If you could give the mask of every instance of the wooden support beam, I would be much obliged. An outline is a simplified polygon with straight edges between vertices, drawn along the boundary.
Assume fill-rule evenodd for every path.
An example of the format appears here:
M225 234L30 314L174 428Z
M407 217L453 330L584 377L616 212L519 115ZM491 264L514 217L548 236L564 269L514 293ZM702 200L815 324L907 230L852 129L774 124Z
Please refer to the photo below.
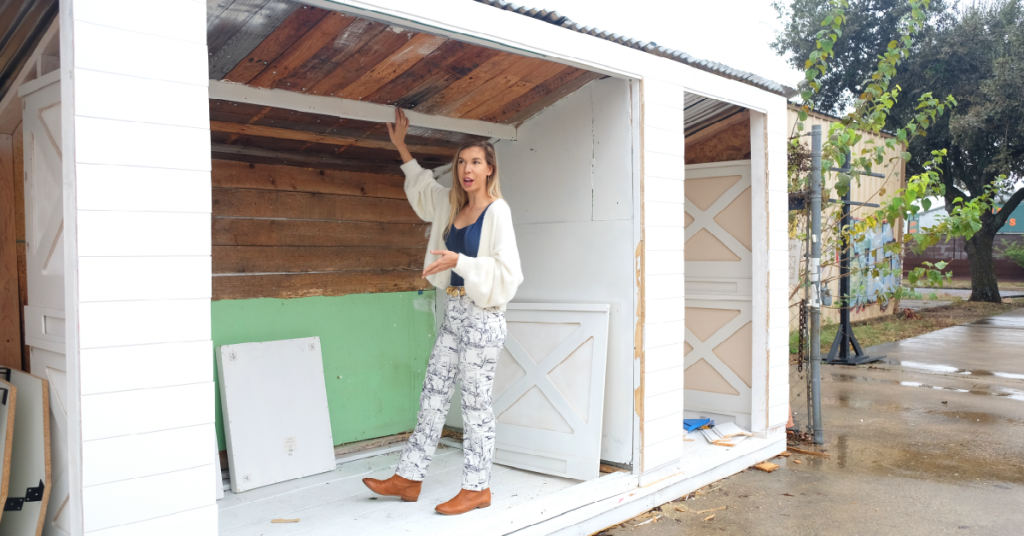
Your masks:
M750 118L749 111L743 110L739 112L707 127L695 133L685 135L685 144L690 145L700 143L709 139L735 125L745 122L749 122Z
M14 163L14 145L12 135L0 134L0 365L21 371L21 337L19 281L16 236L15 178Z
M432 284L421 277L421 271L417 269L393 271L311 273L286 274L223 275L213 276L213 300L264 298L292 298L318 296L338 296L350 294L393 292L401 292L430 289Z
M211 148L214 158L241 160L249 162L268 164L280 164L294 166L326 168L357 172L372 173L387 175L401 175L400 162L396 157L394 162L388 161L368 161L364 159L342 157L325 154L306 153L282 151L252 147L221 144L212 144ZM235 154L237 158L230 158Z
M281 128L250 124L246 124L217 121L210 121L210 130L219 132L311 142L342 146L354 146L378 149L393 150L395 146L389 141L356 138ZM411 153L434 154L451 158L457 148L453 147L417 145L410 145L409 149Z
M209 83L210 98L238 102L244 102L298 111L307 112L380 123L394 121L394 107L335 97L303 94L281 89L264 90L234 83L212 80ZM499 139L516 139L516 126L473 120L430 115L408 110L406 114L412 126L457 132Z

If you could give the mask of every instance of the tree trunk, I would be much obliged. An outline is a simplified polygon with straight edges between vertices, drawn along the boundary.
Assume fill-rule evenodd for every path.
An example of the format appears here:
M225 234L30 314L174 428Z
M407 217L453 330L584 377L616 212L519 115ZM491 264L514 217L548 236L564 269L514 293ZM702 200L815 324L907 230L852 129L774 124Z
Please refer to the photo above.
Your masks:
M982 229L966 242L966 248L971 274L972 293L969 301L976 302L992 302L997 303L1002 302L994 269L993 254L994 232L989 232L988 225L984 225Z

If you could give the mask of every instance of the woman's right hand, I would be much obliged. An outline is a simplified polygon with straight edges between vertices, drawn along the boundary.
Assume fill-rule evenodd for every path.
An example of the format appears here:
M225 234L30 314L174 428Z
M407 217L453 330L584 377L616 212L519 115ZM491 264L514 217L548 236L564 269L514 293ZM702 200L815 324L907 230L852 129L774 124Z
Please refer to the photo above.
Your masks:
M409 122L402 109L396 107L395 112L395 123L386 123L391 141L399 152L402 159L403 163L407 163L413 159L405 143L405 139L409 126Z

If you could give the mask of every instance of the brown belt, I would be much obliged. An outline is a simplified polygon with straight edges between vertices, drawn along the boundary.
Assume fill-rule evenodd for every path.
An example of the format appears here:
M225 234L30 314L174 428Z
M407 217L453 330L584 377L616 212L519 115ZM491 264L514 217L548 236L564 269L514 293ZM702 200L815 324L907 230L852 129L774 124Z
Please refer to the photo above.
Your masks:
M452 297L460 297L466 295L465 287L461 286L449 286L446 290L447 294Z

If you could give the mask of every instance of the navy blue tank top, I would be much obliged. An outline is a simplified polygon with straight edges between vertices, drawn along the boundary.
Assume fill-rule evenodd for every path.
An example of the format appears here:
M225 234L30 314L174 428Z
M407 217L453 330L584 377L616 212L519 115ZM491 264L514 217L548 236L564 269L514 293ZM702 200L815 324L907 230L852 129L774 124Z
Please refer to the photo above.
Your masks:
M460 229L452 225L445 240L446 247L450 251L475 258L478 254L481 234L482 224L485 215L490 205L488 205L474 223ZM464 286L464 278L458 274L452 269L450 286Z

